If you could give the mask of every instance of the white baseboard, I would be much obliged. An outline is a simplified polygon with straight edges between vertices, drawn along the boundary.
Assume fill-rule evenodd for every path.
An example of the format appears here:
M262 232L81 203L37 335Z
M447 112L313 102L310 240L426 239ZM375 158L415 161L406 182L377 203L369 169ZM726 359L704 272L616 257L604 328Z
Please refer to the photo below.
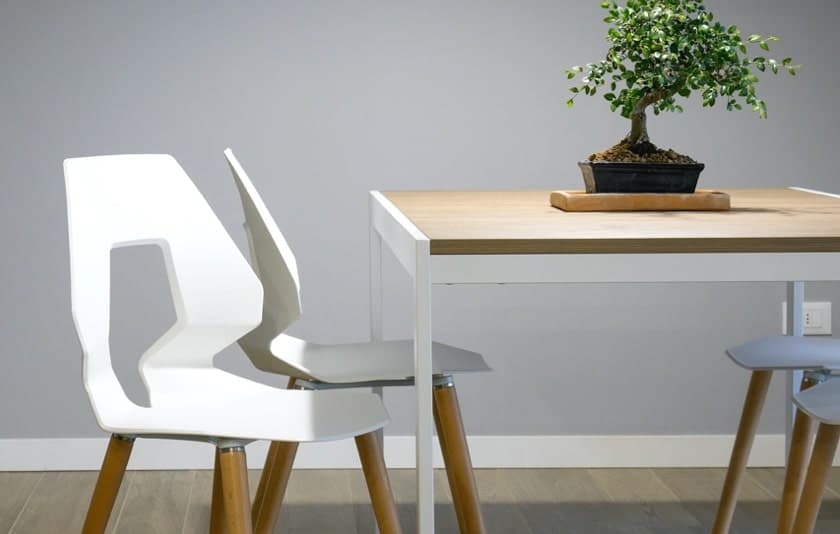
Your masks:
M468 439L475 468L561 468L584 467L594 468L623 467L723 467L727 465L734 438L730 435L678 435L626 436L473 436ZM99 468L107 443L107 438L62 438L58 439L0 439L0 471L67 470L95 470ZM210 469L213 464L213 447L207 444L167 440L137 439L128 469ZM294 468L308 469L331 468L358 468L359 464L353 440L301 445ZM783 465L783 435L757 435L750 460L750 466L774 467ZM385 436L386 463L393 468L414 468L414 439L409 436ZM251 468L261 468L267 446L264 441L248 445L248 463ZM443 466L440 454L436 447L435 466Z

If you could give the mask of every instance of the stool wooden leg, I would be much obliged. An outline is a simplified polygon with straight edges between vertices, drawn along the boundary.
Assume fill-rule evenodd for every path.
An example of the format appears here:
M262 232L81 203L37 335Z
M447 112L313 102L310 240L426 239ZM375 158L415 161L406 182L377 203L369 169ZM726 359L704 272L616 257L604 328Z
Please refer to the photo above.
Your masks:
M827 480L840 438L840 426L820 424L809 467L792 534L811 534L814 528L825 489Z
M433 393L435 421L457 518L461 534L483 534L486 530L483 519L479 497L472 467L471 460L456 392L454 385L436 387Z
M109 442L82 530L82 534L100 534L105 532L124 474L134 444L134 439L116 435L112 435Z
M252 509L252 518L255 534L268 534L272 533L277 522L299 444L295 442L272 442L269 449L269 453L259 482L258 491L259 499L255 499Z
M356 436L355 440L380 533L385 534L401 534L402 530L400 525L396 506L379 443L375 431L360 436Z
M216 447L215 454L214 471L211 508L210 526L209 530L210 534L225 534L226 521L224 509L224 501L219 449Z
M711 534L728 534L733 516L739 489L749 456L772 374L772 370L753 371L748 389L722 493L717 514Z
M219 460L221 471L222 489L224 504L224 514L226 518L228 531L232 534L252 534L247 471L244 447L232 447L219 450Z
M810 451L811 439L817 423L801 410L797 410L792 432L790 449L782 495L779 518L777 528L777 534L791 534L806 475ZM801 390L808 389L815 384L807 378L803 378L801 385Z

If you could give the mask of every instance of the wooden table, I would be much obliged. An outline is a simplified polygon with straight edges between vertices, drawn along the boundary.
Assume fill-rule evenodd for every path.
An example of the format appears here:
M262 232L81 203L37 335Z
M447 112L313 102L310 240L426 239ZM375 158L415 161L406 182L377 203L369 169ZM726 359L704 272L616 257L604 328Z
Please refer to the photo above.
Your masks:
M724 190L731 195L732 210L725 212L658 212L568 213L549 206L549 191L439 191L370 193L371 255L371 338L382 338L381 247L387 245L412 278L414 286L415 354L417 427L416 432L418 533L434 533L432 450L433 437L431 355L432 326L431 286L438 284L512 283L700 282L787 281L787 332L802 336L802 307L805 281L840 280L840 196L798 188ZM789 372L787 390L790 398L800 379ZM788 401L788 436L794 411Z

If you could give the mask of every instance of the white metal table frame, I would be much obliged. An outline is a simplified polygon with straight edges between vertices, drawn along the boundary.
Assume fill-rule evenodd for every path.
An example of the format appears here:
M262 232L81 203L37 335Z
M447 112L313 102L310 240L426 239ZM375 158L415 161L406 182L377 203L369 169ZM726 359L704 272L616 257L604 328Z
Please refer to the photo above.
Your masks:
M700 282L787 282L787 331L790 335L803 336L802 313L805 281L840 281L840 252L792 253L671 253L571 254L509 254L431 255L430 240L382 192L370 191L370 333L373 340L382 339L382 244L386 244L412 279L414 294L414 338L416 413L416 435L417 533L422 534L434 533L433 444L432 371L432 328L431 297L433 285L471 284L631 283ZM801 372L787 372L787 412L786 445L789 446L794 411L791 399L801 381ZM797 188L792 188L839 198L840 196Z

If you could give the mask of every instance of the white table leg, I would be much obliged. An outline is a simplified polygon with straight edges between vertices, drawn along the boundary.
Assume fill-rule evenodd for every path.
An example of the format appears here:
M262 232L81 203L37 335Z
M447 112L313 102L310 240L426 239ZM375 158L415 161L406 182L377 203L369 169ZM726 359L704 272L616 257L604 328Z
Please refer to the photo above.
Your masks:
M804 282L788 282L787 287L786 308L786 335L800 336L804 334L803 308L804 300ZM785 431L785 463L789 455L792 430L796 411L792 396L799 391L803 373L798 371L787 371L786 376L785 398L786 404Z
M431 293L430 262L430 253L429 240L416 242L416 265L414 280L415 318L414 341L416 406L417 417L416 438L417 525L417 534L434 534L434 497L432 457L433 441L432 376Z
M379 341L383 339L382 267L382 239L371 223L369 236L370 262L369 268L370 284L370 339L374 341ZM382 397L383 393L383 387L373 387L373 392ZM381 449L384 444L383 439L383 430L377 431Z
M370 263L369 268L370 326L370 339L374 341L383 340L382 289L382 238L370 223L369 245ZM375 432L383 457L385 453L384 443L384 428ZM375 387L371 390L381 398L383 397L383 387ZM374 534L378 534L379 530L377 525L374 525Z

